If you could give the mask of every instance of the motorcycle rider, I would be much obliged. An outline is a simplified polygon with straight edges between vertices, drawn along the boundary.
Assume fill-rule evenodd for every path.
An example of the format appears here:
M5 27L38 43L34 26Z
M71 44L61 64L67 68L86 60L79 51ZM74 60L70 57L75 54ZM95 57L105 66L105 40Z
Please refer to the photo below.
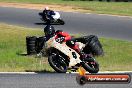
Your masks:
M49 40L49 39L55 35L55 30L53 26L49 25L47 25L44 29L45 36L43 36L43 42L42 40L43 44L43 47L45 47L44 41L45 42ZM43 50L41 51L37 54L38 57L42 56L42 54Z
M52 37L55 35L55 30L53 26L49 25L47 25L44 29L45 37L45 41L47 41Z
M66 45L73 49L79 53L80 51L79 46L75 43L75 39L71 37L68 33L61 30L57 30L56 33L56 37L54 38L58 39L56 38L60 38L60 42L66 42Z
M55 12L54 11L49 9L49 7L45 7L45 9L43 11L43 19L48 19L52 20L53 19L52 15L55 15Z
M49 25L47 25L44 29L44 30L46 41L48 40L55 35L56 35L55 38L56 39L61 43L64 42L66 42L67 46L68 46L73 49L77 52L78 52L81 57L83 58L84 56L83 52L81 52L81 50L79 48L78 44L75 43L76 40L70 36L67 32L63 32L62 30L57 30L55 33L55 30L53 26Z

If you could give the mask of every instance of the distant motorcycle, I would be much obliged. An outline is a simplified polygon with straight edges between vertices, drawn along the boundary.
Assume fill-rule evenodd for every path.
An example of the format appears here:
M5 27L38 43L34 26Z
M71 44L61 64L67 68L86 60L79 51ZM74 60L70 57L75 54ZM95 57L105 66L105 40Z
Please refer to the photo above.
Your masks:
M87 39L91 41L88 42L87 41L88 45L84 43L86 42L84 41L81 42L85 42L83 43L79 42L75 42L78 43L79 47L82 51L84 51L85 54L89 53L90 55L85 56L85 58L81 59L80 55L74 50L68 46L67 47L66 42L60 43L61 39L60 41L61 38L59 38L55 39L55 36L52 37L44 44L46 44L45 46L45 50L48 56L48 61L50 65L56 72L63 73L67 72L68 68L77 67L77 68L81 66L87 71L90 73L97 73L99 70L99 65L97 61L96 62L92 54L92 53L94 54L95 52L87 52L90 50L91 51L90 48L90 43L92 43L92 40L91 40L92 36L89 37L91 38ZM100 49L103 47L99 44L94 48ZM93 46L97 45L94 42ZM102 53L101 51L100 55ZM81 37L80 39L82 39ZM88 50L86 49L90 49Z
M54 15L49 16L46 14L44 14L41 12L38 14L42 17L40 19L48 24L50 24L54 23L64 25L66 23L63 21L64 20L60 18L60 16L59 12L55 12L57 11L53 12L56 14Z

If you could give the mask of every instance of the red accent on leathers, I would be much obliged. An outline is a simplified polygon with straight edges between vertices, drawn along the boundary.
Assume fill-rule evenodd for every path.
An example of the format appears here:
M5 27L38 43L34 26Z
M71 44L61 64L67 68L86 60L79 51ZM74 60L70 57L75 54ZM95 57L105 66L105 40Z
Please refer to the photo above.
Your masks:
M71 40L72 37L66 32L60 32L56 33L56 35L55 39L56 39L60 37L64 37L65 38L64 42L69 41L67 40ZM73 49L79 53L80 52L79 45L75 43L75 46L71 47ZM69 47L70 47L70 46L69 45Z
M79 53L80 51L79 46L76 42L75 45L76 46L70 47L73 49L77 52Z
M60 37L64 37L65 38L64 42L69 41L67 40L71 40L71 37L68 33L64 32L60 32L56 33L56 35L55 39L56 39Z

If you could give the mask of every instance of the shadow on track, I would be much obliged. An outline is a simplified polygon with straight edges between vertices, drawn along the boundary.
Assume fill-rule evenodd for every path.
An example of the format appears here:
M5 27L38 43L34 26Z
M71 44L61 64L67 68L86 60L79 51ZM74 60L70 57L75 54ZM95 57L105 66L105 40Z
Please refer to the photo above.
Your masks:
M33 23L36 25L50 25L46 23L45 23ZM61 24L54 23L50 23L51 26L52 25L59 25Z

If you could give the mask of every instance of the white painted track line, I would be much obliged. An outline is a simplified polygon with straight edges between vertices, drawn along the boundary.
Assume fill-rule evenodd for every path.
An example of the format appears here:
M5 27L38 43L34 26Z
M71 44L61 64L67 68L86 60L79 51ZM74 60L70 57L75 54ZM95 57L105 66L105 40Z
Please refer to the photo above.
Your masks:
M132 73L132 71L99 71L101 72L97 72L100 73ZM76 74L80 72L78 72L68 72L66 73ZM85 72L88 73L90 72Z
M40 73L32 72L0 72L0 74L38 74ZM132 73L132 71L99 71L101 72L97 72L100 73ZM65 72L68 74L78 74L80 72ZM88 73L87 71L86 73Z
M38 73L32 72L0 72L0 74L36 74Z

